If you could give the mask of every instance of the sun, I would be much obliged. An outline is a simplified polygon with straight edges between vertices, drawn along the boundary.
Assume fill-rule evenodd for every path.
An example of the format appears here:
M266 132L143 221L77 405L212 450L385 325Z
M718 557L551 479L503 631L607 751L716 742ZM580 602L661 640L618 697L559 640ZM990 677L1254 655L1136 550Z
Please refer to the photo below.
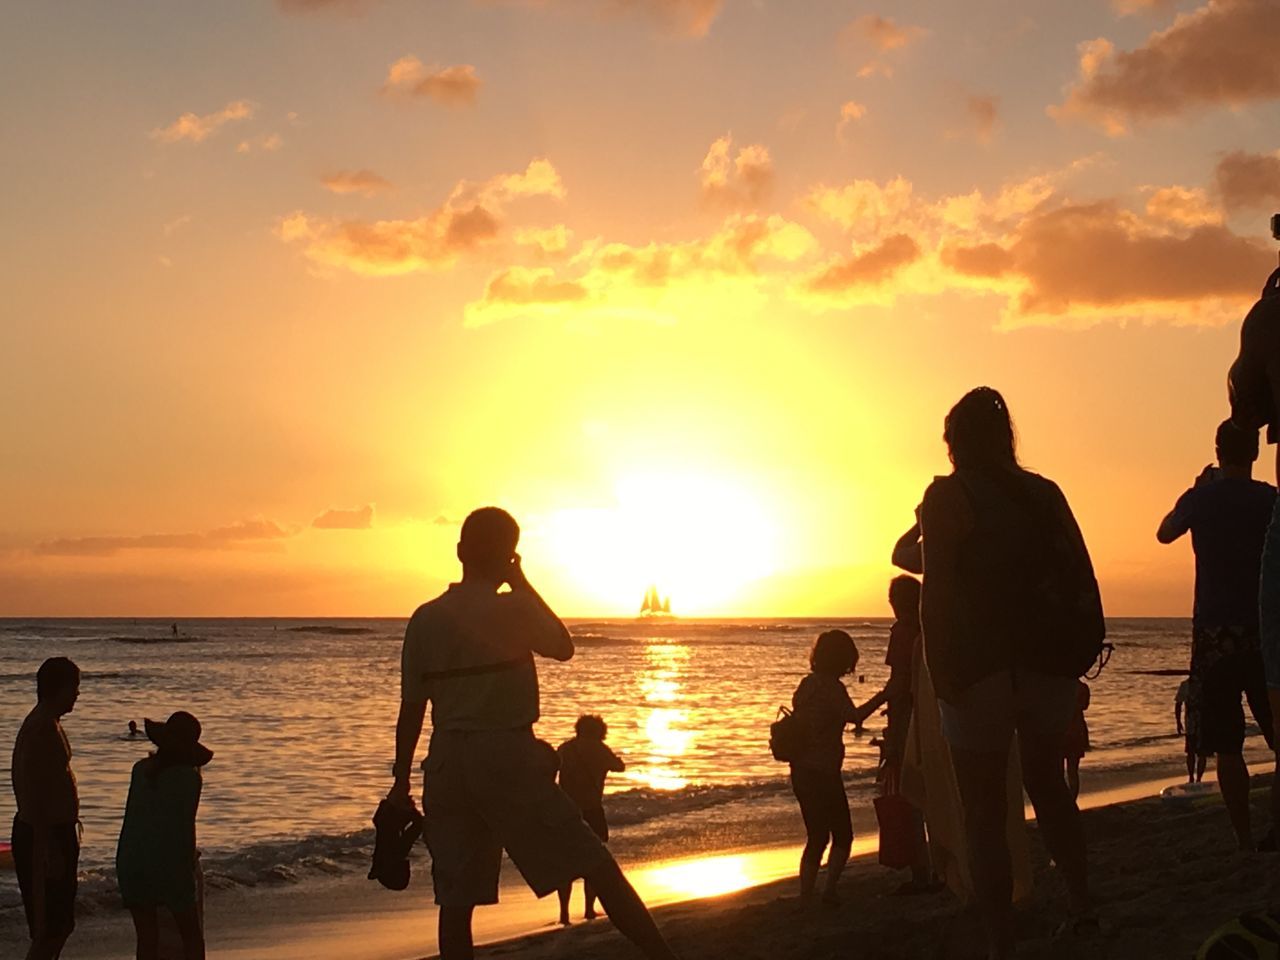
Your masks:
M561 580L587 601L621 613L637 612L649 584L671 599L672 610L676 615L732 614L732 605L754 583L778 569L777 525L763 498L740 482L720 476L680 470L630 472L616 482L611 506L556 511L547 521L545 546Z

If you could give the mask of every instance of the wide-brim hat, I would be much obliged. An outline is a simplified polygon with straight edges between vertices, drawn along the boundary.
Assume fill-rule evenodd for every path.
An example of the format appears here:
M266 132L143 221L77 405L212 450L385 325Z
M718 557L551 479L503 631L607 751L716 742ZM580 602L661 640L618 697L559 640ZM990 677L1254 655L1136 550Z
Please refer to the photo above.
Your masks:
M182 758L198 767L206 765L213 757L213 752L199 742L202 730L200 722L191 714L185 711L176 711L164 722L144 718L144 724L147 736L160 750L177 758Z

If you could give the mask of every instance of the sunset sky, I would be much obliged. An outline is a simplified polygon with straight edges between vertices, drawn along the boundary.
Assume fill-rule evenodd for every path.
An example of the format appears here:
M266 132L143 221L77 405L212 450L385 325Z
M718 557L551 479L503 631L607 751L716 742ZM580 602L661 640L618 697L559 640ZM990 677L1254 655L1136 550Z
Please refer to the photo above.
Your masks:
M474 505L502 504L522 522L528 574L565 615L631 615L652 581L684 615L884 614L890 549L932 475L947 471L941 418L967 387L990 383L1008 397L1026 465L1059 481L1082 521L1111 615L1189 614L1190 544L1157 545L1158 520L1211 456L1240 319L1277 261L1266 218L1280 207L1280 4L1277 0L886 3L754 0L227 0L217 3L69 2L10 5L0 35L0 173L5 187L1 228L0 615L404 615L454 577L457 524Z

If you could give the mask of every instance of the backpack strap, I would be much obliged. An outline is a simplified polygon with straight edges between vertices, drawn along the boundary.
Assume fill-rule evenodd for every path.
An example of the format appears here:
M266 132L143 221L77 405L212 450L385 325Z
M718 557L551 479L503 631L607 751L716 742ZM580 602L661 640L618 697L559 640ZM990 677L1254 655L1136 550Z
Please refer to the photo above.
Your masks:
M437 671L427 671L421 675L423 680L434 680L451 679L503 672L521 667L529 662L529 657L522 657L484 664Z

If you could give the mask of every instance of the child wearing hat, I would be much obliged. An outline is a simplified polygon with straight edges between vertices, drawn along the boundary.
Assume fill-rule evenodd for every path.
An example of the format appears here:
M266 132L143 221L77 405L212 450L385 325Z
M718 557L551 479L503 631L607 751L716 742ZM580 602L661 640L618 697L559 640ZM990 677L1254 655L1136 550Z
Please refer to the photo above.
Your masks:
M124 905L130 910L135 924L138 960L154 960L159 954L158 907L170 911L183 943L183 960L205 960L205 945L197 905L195 820L202 786L201 768L212 759L213 753L200 743L201 725L192 714L179 710L162 723L145 719L146 734L158 749L134 765L116 857L117 880Z

